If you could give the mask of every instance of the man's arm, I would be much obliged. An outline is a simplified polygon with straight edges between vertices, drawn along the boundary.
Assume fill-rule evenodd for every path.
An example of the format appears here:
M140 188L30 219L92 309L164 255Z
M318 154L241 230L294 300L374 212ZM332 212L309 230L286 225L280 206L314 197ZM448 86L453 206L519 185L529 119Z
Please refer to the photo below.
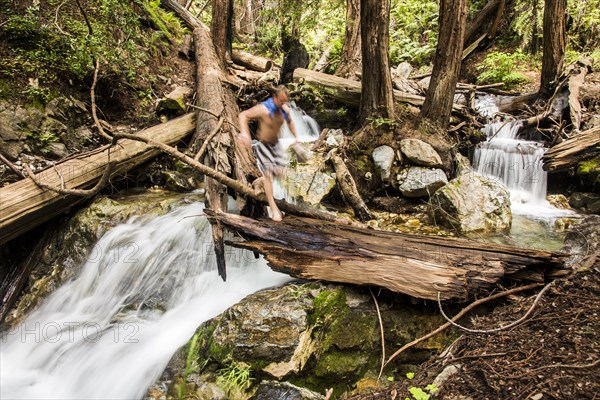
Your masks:
M249 121L257 119L266 114L268 114L268 110L263 105L259 104L249 109L244 111L239 114L239 119L240 133L238 134L238 138L240 142L249 147L252 143L251 138L249 127Z

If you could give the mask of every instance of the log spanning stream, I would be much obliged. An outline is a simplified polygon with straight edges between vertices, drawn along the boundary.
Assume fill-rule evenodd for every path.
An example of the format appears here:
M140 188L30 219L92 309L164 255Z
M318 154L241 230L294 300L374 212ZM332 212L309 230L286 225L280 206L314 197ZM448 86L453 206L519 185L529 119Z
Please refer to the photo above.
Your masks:
M228 279L226 283L217 276L209 224L200 205L192 204L146 222L132 222L114 227L99 241L76 277L55 291L44 303L13 330L3 334L0 356L0 398L7 399L128 399L142 398L147 389L161 374L175 351L187 342L201 323L217 315L246 296L260 289L284 283L289 277L271 271L262 259L256 260L251 252L234 249L228 255Z

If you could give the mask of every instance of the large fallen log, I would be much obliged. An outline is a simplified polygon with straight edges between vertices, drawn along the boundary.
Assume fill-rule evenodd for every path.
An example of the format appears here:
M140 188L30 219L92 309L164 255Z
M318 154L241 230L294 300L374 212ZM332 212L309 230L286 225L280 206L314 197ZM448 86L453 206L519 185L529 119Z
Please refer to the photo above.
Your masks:
M354 81L336 76L322 73L302 68L296 68L293 73L293 81L297 83L303 82L311 86L318 88L335 100L341 103L358 107L360 103L361 89L361 82ZM425 99L423 96L401 92L397 90L393 90L394 101L408 103L417 106L422 106ZM462 105L454 104L452 109L456 111L464 109Z
M511 277L535 270L541 279L568 273L564 266L566 254L480 242L464 239L431 237L373 230L306 218L287 216L279 223L264 219L255 220L235 215L204 210L210 219L218 221L228 229L241 235L246 241L226 242L233 246L252 250L263 254L272 269L300 278L309 279L319 279L335 282L378 286L419 298L435 300L440 292L441 299L465 300L472 295L484 291L504 277Z
M270 70L273 65L272 61L263 57L253 55L249 53L239 50L233 50L231 55L233 62L237 64L248 68L252 70L262 72L266 72Z
M543 169L549 171L561 171L576 166L579 162L590 158L600 154L600 127L596 127L580 133L572 138L561 143L553 147L544 154L543 159L544 164Z
M60 194L54 191L38 187L31 179L24 179L0 189L0 245L63 212L85 198L80 196ZM123 140L113 147L107 146L62 162L35 175L43 183L57 187L63 184L66 189L84 189L94 186L103 174L108 160L108 151L110 147L110 160L114 166L112 176L118 175L137 167L157 155L159 151L137 141ZM192 113L159 125L140 131L138 135L174 145L193 131L195 126L195 117Z

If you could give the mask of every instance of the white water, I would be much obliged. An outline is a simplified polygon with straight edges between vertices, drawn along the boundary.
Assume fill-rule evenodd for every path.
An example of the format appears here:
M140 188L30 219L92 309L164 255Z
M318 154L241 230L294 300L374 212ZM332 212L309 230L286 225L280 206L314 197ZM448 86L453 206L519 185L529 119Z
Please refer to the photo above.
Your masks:
M543 170L543 163L542 158L546 150L540 142L521 140L517 136L522 125L520 121L513 120L504 120L487 124L483 129L488 140L479 144L475 150L473 158L473 167L479 173L498 180L509 189L511 200L511 208L514 214L534 215L538 217L555 217L567 215L572 213L552 207L546 199L547 187L547 172ZM490 117L498 112L494 99L486 96L479 101L478 109L481 114Z
M175 351L187 342L201 323L219 314L245 296L263 288L284 283L289 277L271 271L262 259L256 261L251 252L231 250L227 258L227 283L217 276L209 224L202 214L202 206L194 203L147 222L130 221L111 230L99 241L76 277L58 289L16 329L3 335L0 353L0 399L140 399L161 374Z

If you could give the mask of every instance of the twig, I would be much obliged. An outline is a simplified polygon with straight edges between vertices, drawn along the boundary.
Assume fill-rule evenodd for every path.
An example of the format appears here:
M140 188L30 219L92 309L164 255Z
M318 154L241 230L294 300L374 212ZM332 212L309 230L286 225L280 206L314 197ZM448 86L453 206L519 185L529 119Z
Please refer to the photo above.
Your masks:
M27 177L12 163L0 153L0 161L1 161L6 165L16 174L23 179Z
M190 103L186 103L186 105L194 109L205 112L214 117L217 119L221 119L221 115L219 115L209 110L195 105ZM237 125L232 122L228 120L223 121L227 123L233 127L238 131L239 131L239 129Z
M110 148L108 154L108 162L101 178L93 188L89 189L65 189L63 177L59 175L61 179L61 185L64 187L56 188L55 186L49 185L39 180L27 164L23 164L29 178L38 186L42 188L66 195L73 195L87 197L95 195L105 186L109 179L111 174L112 164L110 161Z
M465 308L453 317L451 321L457 321L473 309L478 306L489 301L493 300L513 294L542 286L540 283L536 283L525 286L512 289L490 296L486 298L477 300ZM453 325L449 322L448 322L431 332L406 344L389 357L385 364L387 365L399 355L408 349L434 336Z
M199 161L200 159L203 155L210 142L214 137L220 130L223 124L224 120L225 119L221 116L214 130L209 134L198 152L194 158L195 161Z
M91 36L93 35L93 31L92 26L88 18L86 13L79 0L76 0L76 2L83 16L88 28L89 34Z
M90 89L91 109L93 119L96 126L101 136L107 140L112 142L112 137L105 132L97 116L96 110L95 93L95 89L97 82L97 77L100 63L98 58L96 58L95 63L95 67L93 77L93 81Z
M592 368L600 364L600 359L597 360L590 364L557 364L540 367L530 370L528 371L531 373L546 369L555 368L562 368L581 369Z
M517 325L526 319L529 315L532 312L542 296L550 287L554 283L551 282L543 288L538 294L535 299L532 305L526 313L526 314L517 320L505 326L489 330L476 330L467 328L460 325L456 323L448 317L444 312L442 308L440 297L440 292L438 292L438 305L441 313L444 318L450 323L456 327L467 332L472 333L491 333L496 332L510 328Z
M58 176L59 176L61 183L61 189L66 189L65 184L64 178L54 163L53 168Z
M209 4L210 0L207 0L201 8L198 13L197 12L196 18L199 18L202 13L207 6Z
M379 373L378 379L380 379L382 375L385 363L385 340L384 329L381 315L377 300L374 294L373 293L371 288L369 288L370 293L374 301L377 313L381 334L381 338L382 356L381 365Z
M59 24L58 23L58 16L60 8L69 0L64 0L57 8L55 14L55 19L54 23L58 30L63 34L67 36L72 36L72 35L62 30Z

